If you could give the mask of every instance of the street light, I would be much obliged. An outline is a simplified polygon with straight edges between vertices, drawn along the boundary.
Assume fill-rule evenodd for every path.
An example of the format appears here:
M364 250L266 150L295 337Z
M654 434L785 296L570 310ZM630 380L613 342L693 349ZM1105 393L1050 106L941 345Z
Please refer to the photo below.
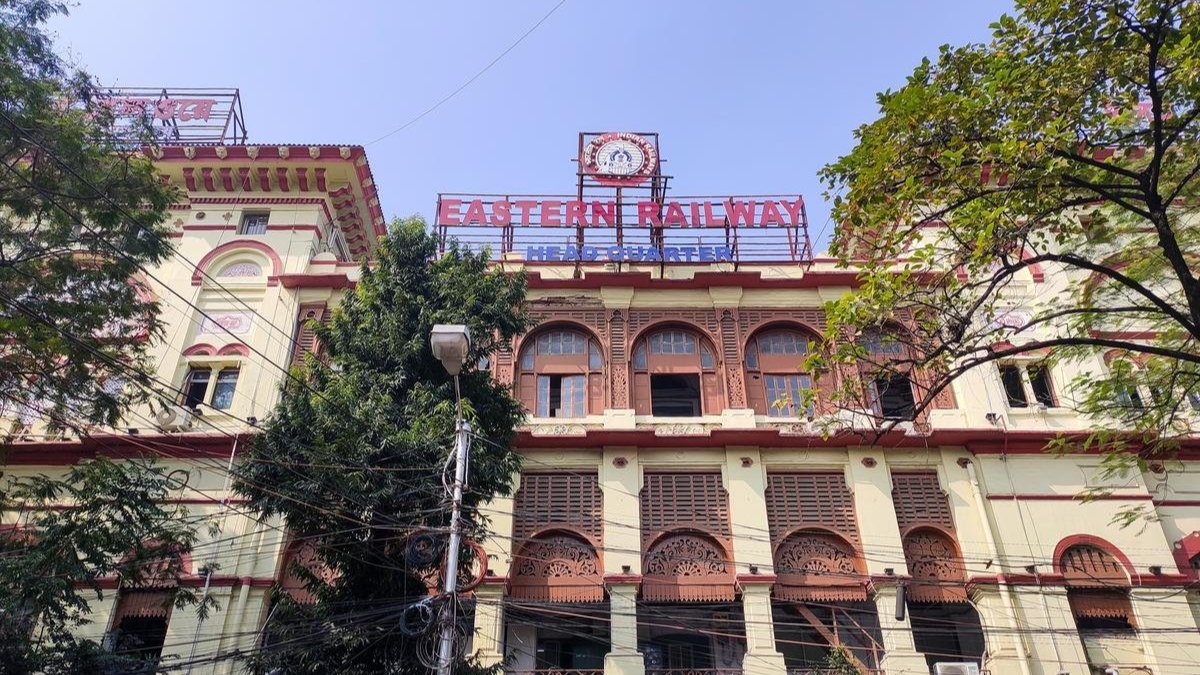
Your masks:
M466 483L471 426L462 418L458 377L467 356L471 343L470 333L465 325L437 324L431 330L430 343L433 354L453 378L456 402L455 478L452 490L452 512L449 542L446 553L444 591L453 603L457 589L458 560L461 543L461 507L463 490ZM450 675L456 634L453 612L449 612L443 624L438 655L438 675Z
M467 326L459 324L437 324L432 328L430 342L433 354L442 364L446 371L453 377L458 376L465 361L471 345L471 338Z

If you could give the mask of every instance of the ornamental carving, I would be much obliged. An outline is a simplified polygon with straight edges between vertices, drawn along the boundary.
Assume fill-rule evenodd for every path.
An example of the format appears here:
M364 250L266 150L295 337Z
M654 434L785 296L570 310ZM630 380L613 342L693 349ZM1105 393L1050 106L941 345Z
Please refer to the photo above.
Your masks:
M561 578L591 576L597 576L599 572L596 554L592 547L572 537L565 535L556 535L532 540L523 547L516 575L533 578Z
M711 428L703 424L659 424L653 426L655 435L660 437L667 436L710 436Z
M855 554L851 546L836 536L818 533L798 533L788 538L777 550L775 563L777 573L781 574L829 576L841 578L843 582L848 581L847 577L855 577L858 573Z
M904 541L904 550L910 574L915 579L926 579L944 581L963 581L962 567L953 546L944 535L930 531L920 531L908 535Z
M605 597L600 567L595 549L583 540L567 534L555 534L529 540L520 550L510 586L510 592L513 597L524 599L557 602L600 602Z
M248 262L234 263L224 267L218 275L220 277L256 277L262 275L262 267L256 263Z
M665 538L653 547L646 556L644 573L649 576L688 578L723 576L728 574L728 567L723 554L717 545L700 536L690 535L672 535Z

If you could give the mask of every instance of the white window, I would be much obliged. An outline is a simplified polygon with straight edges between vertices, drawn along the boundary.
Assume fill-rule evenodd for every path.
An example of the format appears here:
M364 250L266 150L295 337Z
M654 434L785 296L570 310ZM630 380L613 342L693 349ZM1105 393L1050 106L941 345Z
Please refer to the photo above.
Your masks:
M1041 363L1027 364L1005 363L998 366L999 376L1006 395L1007 405L1011 408L1030 408L1031 401L1042 407L1055 407L1057 403L1048 365Z
M181 405L188 408L198 408L205 405L217 410L228 410L232 407L240 371L238 365L228 364L196 364L190 367L184 379L182 390Z
M265 212L248 212L243 214L238 234L245 235L260 235L265 234L269 217L269 213Z

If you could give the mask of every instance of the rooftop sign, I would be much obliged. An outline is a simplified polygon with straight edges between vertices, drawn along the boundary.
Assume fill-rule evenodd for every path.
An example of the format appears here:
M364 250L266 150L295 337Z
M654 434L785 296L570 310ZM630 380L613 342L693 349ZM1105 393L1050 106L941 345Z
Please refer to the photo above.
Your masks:
M577 188L575 195L513 195L448 193L439 195L434 225L444 240L452 237L471 249L487 248L496 256L516 254L528 262L631 263L807 262L811 260L804 201L799 195L702 196L667 198L668 176L662 175L657 134L638 134L626 132L580 133L578 152Z
M137 120L149 123L162 143L210 143L241 144L246 142L247 137L238 89L187 89L163 88L110 88L105 90L98 103L109 108L113 115L118 134L124 129L132 130Z

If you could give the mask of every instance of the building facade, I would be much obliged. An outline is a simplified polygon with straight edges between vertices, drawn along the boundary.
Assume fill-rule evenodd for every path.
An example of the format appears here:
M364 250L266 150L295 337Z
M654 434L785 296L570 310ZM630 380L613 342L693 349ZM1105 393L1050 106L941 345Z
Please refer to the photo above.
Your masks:
M833 644L844 647L855 670L874 673L987 672L997 675L1194 672L1200 660L1200 601L1196 588L1200 546L1200 443L1185 441L1179 464L1104 483L1097 455L1048 455L1046 441L1091 426L1072 409L1076 376L1106 363L1044 366L1034 359L981 367L965 375L914 420L910 407L922 374L872 381L874 413L901 421L883 435L852 429L830 436L820 431L835 378L804 371L804 357L825 330L824 303L855 291L856 275L810 253L800 197L669 200L655 161L640 183L628 179L657 157L657 137L604 134L580 139L581 176L575 196L517 200L443 194L434 226L473 245L491 245L504 269L527 271L534 328L487 365L531 413L517 440L525 464L511 496L489 504L488 570L473 592L475 655L512 673L797 675L821 671ZM237 662L219 656L259 644L273 586L294 586L284 523L257 521L229 491L227 466L275 403L287 366L316 344L304 323L333 311L386 229L363 148L350 146L184 144L164 147L156 158L161 172L187 195L172 213L178 254L153 273L168 330L154 348L158 380L180 391L179 405L164 411L133 410L125 427L78 441L48 429L27 410L6 413L13 440L6 473L55 473L88 456L153 451L190 475L176 497L194 513L216 517L221 533L200 537L185 582L208 588L221 607L203 622L191 613L163 611L141 593L117 588L93 606L93 638L133 625L161 642L162 665L200 673L238 673ZM1079 282L1050 267L1032 268L1012 292L1034 301ZM1130 528L1115 523L1118 512L1143 506L1156 516ZM900 347L885 333L864 342L883 358ZM1103 498L1084 502L1077 495L1097 486L1110 489ZM805 407L803 391L816 387L815 403ZM625 191L612 204L607 187Z

